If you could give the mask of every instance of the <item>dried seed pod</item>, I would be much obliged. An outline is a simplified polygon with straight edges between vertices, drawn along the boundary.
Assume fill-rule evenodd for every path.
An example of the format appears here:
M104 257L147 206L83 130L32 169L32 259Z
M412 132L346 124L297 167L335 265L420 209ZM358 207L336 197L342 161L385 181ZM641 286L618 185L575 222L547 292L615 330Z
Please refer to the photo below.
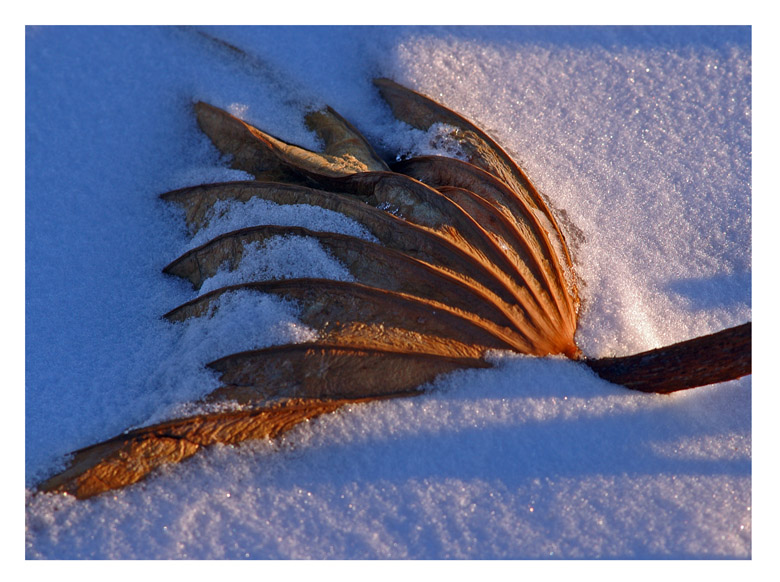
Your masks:
M295 181L300 169L320 174L338 176L358 172L387 170L386 164L376 156L373 150L356 130L330 108L310 114L306 121L326 143L325 153L316 153L283 141L254 127L218 108L199 101L194 106L199 125L221 152L233 156L232 167L252 174L259 178Z
M305 237L315 240L331 256L340 261L358 283L436 301L489 320L502 327L514 328L517 323L511 313L502 308L501 302L496 302L495 297L461 277L392 249L359 238L334 233L313 231L300 227L283 227L271 225L261 225L242 229L221 235L199 247L189 251L164 268L164 272L190 280L196 289L200 288L204 280L215 275L220 268L235 269L242 259L246 245L254 243L264 244L271 239L290 236Z
M459 199L468 206L468 211L448 197L421 183L390 172L370 172L334 165L328 153L318 154L282 142L240 121L243 133L249 132L256 147L262 150L264 172L273 158L288 170L328 190L358 196L375 207L389 211L407 221L433 230L496 271L496 276L511 293L510 302L519 305L529 323L543 335L556 336L555 343L561 346L558 352L573 356L579 353L574 343L578 297L565 242L551 214L540 213L534 189L523 186L519 194L510 192L505 198L516 214L526 219L521 225L532 227L515 229L522 241L514 245L524 247L530 264L518 259L517 248L507 252L507 241L494 240L482 225L503 220L501 205L493 202L493 208L484 208L479 195L460 193ZM504 177L513 176L514 182L525 184L522 172L486 134L456 114L412 92L406 93L393 86L390 91L393 102L409 101L401 108L405 115L411 109L413 122L422 125L455 120L462 127L468 127L468 144L480 143L472 148L473 161ZM208 133L224 154L237 151L232 140L225 140L221 136L234 133L234 127L239 120L215 108L203 105L210 121ZM350 126L346 143L365 143L364 139ZM321 119L334 120L338 128L345 127L336 113L332 112ZM329 142L343 144L341 132L330 132ZM344 147L334 147L333 151L351 158ZM224 118L225 132L219 129L220 116ZM251 170L249 165L241 165L243 169ZM319 128L328 125L321 121ZM378 81L380 89L386 85ZM467 171L459 168L461 175Z
M368 142L356 128L329 106L323 109L306 114L305 121L308 128L313 131L323 142L325 155L344 160L349 160L353 159L366 167L365 171L385 171L389 170L386 164L376 153Z
M395 117L419 129L426 130L436 123L443 123L457 129L453 136L466 152L470 163L481 168L497 177L530 206L541 212L545 220L545 228L557 235L559 247L564 254L562 258L571 270L571 258L561 231L548 205L524 173L504 150L482 130L462 116L421 94L400 85L389 79L381 78L374 80L374 84L390 106Z
M490 350L507 350L534 355L561 354L580 359L575 340L579 300L569 249L551 210L521 170L489 136L466 119L426 97L383 78L374 82L397 118L423 130L438 122L449 125L470 163L435 157L416 158L394 165L392 173L355 128L330 108L307 114L305 123L324 141L324 152L316 153L280 140L212 106L199 102L195 107L199 124L223 153L233 156L233 165L267 182L241 182L195 186L161 195L185 209L187 224L193 233L207 223L209 211L218 200L247 201L255 197L281 204L308 204L339 212L365 226L383 246L352 237L290 227L260 226L225 234L189 252L166 267L168 273L188 278L197 288L223 264L236 267L247 243L287 234L312 237L347 266L358 283L309 279L247 283L211 291L165 314L171 322L208 314L223 294L246 289L279 296L297 303L301 321L319 330L319 341L226 355L208 365L220 373L224 385L205 398L210 402L230 400L252 407L247 410L182 418L132 431L76 452L69 468L40 485L39 490L68 492L82 499L136 482L162 464L182 461L206 445L276 437L303 421L353 403L420 393L418 388L443 373L463 368L490 367L483 357ZM630 357L585 361L599 376L641 391L668 392L731 379L750 373L750 324Z
M295 303L299 308L298 318L305 324L318 330L322 340L358 347L384 347L403 350L411 350L423 348L425 352L456 357L480 357L490 350L511 350L534 355L549 353L550 343L533 343L469 312L464 312L443 304L413 296L354 283L319 279L291 279L281 281L248 283L221 288L198 297L176 308L164 315L169 321L176 322L209 314L222 294L242 290L254 291L277 296Z
M206 397L209 402L227 400L256 405L280 399L313 398L347 398L394 395L419 392L421 386L434 380L437 376L463 368L490 367L488 363L478 358L457 358L415 351L411 352L386 349L342 346L319 343L304 343L278 346L228 355L207 365L218 372L224 385Z
M187 220L194 231L205 225L209 209L219 200L245 201L256 198L287 205L303 204L317 206L338 212L359 222L383 245L440 268L487 293L502 310L510 313L516 325L523 329L533 326L533 317L526 313L518 300L517 294L526 294L526 305L534 304L528 290L519 286L491 263L480 259L466 249L462 248L453 237L447 238L430 229L416 225L345 195L293 185L257 182L237 182L209 184L181 189L163 194L161 198L175 203L185 209ZM556 353L566 353L571 350L572 339L565 336L562 346ZM540 319L538 312L533 316Z
M234 156L234 167L246 170L265 180L270 178L291 180L290 175L300 176L295 182L305 181L301 177L329 190L359 196L375 207L389 211L409 222L432 229L484 262L494 265L510 283L516 299L526 311L531 311L531 321L553 334L558 322L550 319L545 306L541 306L539 294L528 293L536 285L533 280L521 280L525 272L517 273L517 267L467 212L431 188L401 175L382 171L370 171L376 156L359 133L330 108L308 116L307 121L326 142L325 153L319 154L281 141L219 109L199 102L196 109L202 127L222 152ZM519 285L511 285L514 274L522 277ZM274 174L280 167L288 174L278 175ZM356 152L363 158L354 164ZM532 238L530 245L540 243ZM569 326L568 332L573 336L573 328Z
M502 181L484 170L461 160L439 156L422 156L408 159L392 165L392 170L408 175L442 192L449 187L461 188L472 192L496 208L495 221L483 220L479 223L486 227L499 222L503 225L501 235L544 286L555 299L561 316L575 326L579 304L575 272L558 259L566 254L562 250L553 248L557 242L555 234L545 229L538 214Z
M299 424L322 414L332 412L347 404L365 401L364 399L332 400L288 402L281 406L257 408L244 411L196 416L178 419L130 431L98 444L76 451L68 468L39 485L39 491L68 493L82 499L138 482L155 469L166 464L177 463L193 455L203 447L219 443L234 444L251 439L275 438Z

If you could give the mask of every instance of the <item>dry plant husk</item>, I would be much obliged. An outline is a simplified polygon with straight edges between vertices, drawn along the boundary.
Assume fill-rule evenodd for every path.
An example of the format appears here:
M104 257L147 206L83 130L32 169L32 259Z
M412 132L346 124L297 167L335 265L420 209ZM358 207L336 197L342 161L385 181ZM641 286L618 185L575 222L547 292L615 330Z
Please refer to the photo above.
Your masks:
M307 113L304 120L325 146L317 153L281 140L212 105L198 102L193 106L200 127L222 153L231 156L233 167L254 175L256 180L191 186L161 195L181 209L192 234L206 226L218 201L266 200L281 205L310 205L334 211L360 223L378 242L370 242L356 237L289 226L259 225L223 234L177 258L164 269L167 274L188 279L196 290L222 269L237 269L249 244L262 246L279 237L306 237L314 240L346 268L355 281L334 281L310 278L252 281L207 292L164 315L173 322L212 317L226 294L242 291L278 297L295 303L300 321L317 330L317 340L225 355L207 366L219 373L222 386L203 398L204 403L234 403L239 411L195 415L137 429L76 452L68 469L41 484L39 490L64 492L83 498L138 482L160 465L182 461L208 445L276 437L307 420L351 404L415 394L439 376L460 369L490 367L484 356L496 349L537 356L558 355L583 359L575 341L580 301L571 254L555 214L514 161L492 138L461 115L386 78L374 81L396 118L422 130L444 123L467 160L435 156L411 158L388 166L354 127L330 107ZM695 356L696 348L687 345L671 349L681 374L671 383L655 370L643 370L639 381L632 370L665 356L655 352L624 359L585 361L601 376L643 391L669 392L697 385L698 380L682 381L683 358ZM749 325L706 341L716 357L740 361L727 369L729 378L749 373ZM722 381L726 376L713 374L706 381Z

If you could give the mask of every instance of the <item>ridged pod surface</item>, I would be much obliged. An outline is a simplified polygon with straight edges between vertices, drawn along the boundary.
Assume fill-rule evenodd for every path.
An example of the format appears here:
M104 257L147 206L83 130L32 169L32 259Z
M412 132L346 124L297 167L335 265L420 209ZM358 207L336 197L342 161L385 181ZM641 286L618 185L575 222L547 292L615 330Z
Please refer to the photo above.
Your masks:
M317 331L317 340L225 355L207 365L219 374L223 385L204 397L204 403L235 403L239 411L194 415L130 431L74 453L69 468L38 486L41 491L58 491L85 498L137 482L160 465L182 461L208 445L276 437L305 421L351 404L415 394L440 375L461 369L490 367L484 356L496 349L537 356L560 354L582 360L575 342L579 305L577 283L568 246L553 212L516 163L489 135L455 112L386 78L374 83L398 119L424 131L436 124L448 125L467 161L435 156L412 158L387 166L357 129L329 107L305 114L305 123L325 145L320 153L281 140L212 105L198 102L194 107L198 123L219 150L232 158L232 167L251 173L256 180L199 185L164 193L161 198L181 208L192 234L207 225L218 201L247 202L256 198L282 205L310 205L337 212L361 224L377 241L289 226L258 225L220 235L169 263L163 272L189 280L196 290L221 270L238 269L249 245L262 247L279 236L312 238L355 279L348 282L309 278L253 281L211 290L164 315L171 322L211 317L225 295L242 291L250 302L255 294L275 296L294 303L299 320ZM750 328L750 324L705 338L704 344L681 344L631 357L584 361L601 376L638 390L669 392L750 373ZM706 347L720 371L701 370L700 346ZM676 379L655 365L666 358L674 359Z

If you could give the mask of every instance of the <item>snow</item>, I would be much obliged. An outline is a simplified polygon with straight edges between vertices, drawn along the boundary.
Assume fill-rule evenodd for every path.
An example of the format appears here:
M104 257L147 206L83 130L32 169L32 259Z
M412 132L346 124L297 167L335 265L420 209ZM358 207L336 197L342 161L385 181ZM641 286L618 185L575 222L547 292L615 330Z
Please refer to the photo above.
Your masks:
M231 110L275 136L312 148L318 146L301 117L307 108L327 103L356 125L384 156L429 151L442 134L412 130L393 120L369 81L384 75L435 98L485 128L511 153L554 207L572 246L584 302L577 342L589 357L635 353L751 320L751 44L749 28L611 28L219 27L200 29L161 27L27 27L26 32L26 254L25 551L27 558L747 558L752 556L751 377L670 396L637 394L602 381L581 365L559 358L538 359L496 353L493 369L464 371L437 379L424 397L356 406L308 423L279 441L215 447L181 465L167 467L140 484L87 501L33 492L36 483L62 466L68 452L178 413L219 384L202 364L235 351L306 339L312 333L297 321L293 304L249 293L224 296L214 319L170 325L159 316L198 294L188 284L161 274L166 263L215 234L261 221L368 236L357 225L316 208L232 204L200 239L191 239L180 213L157 198L167 190L205 182L247 179L230 169L198 129L190 105L200 99ZM277 239L248 255L241 271L217 277L244 277L252 272L343 278L341 266L309 240ZM198 34L199 29L241 47L255 58L238 58Z

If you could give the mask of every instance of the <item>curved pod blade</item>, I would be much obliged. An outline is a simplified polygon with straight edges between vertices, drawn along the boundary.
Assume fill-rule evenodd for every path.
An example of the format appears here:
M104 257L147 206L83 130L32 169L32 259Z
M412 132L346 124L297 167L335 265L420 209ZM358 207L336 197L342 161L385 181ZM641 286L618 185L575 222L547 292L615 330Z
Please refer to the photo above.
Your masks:
M491 367L488 363L478 358L455 358L417 351L411 352L373 348L365 348L317 343L284 345L229 355L207 365L221 374L220 378L224 385L205 398L209 401L231 400L244 404L261 404L278 399L303 398L346 398L393 395L418 392L421 386L432 381L439 376L459 369Z
M289 181L299 181L298 174L299 169L327 175L346 175L357 172L387 170L387 166L378 157L362 136L357 131L330 108L309 114L306 122L326 143L325 153L317 153L286 142L260 130L223 110L203 102L198 102L194 106L199 125L222 153L233 157L232 167L251 173L259 179L285 179Z
M424 131L436 123L443 123L457 128L456 138L469 155L469 162L496 176L543 214L550 230L556 233L564 254L563 258L571 269L571 259L563 235L549 207L525 174L502 148L482 130L465 118L425 96L400 85L389 79L381 78L373 80L384 100L388 102L396 118Z
M127 432L104 442L76 451L68 468L39 485L39 491L68 493L80 499L84 499L138 482L163 465L177 463L193 455L204 447L219 443L237 444L246 440L278 437L302 422L333 411L347 404L365 401L364 399L288 402L285 406L261 408L228 413L204 415L178 419Z
M200 288L204 280L215 275L222 268L234 269L238 267L244 253L246 245L256 243L262 245L271 239L291 236L313 238L331 256L337 259L350 273L358 283L391 291L395 291L442 303L491 321L504 328L514 328L516 322L511 312L507 312L493 301L493 297L478 286L471 285L461 277L392 249L358 238L335 233L313 231L300 227L283 227L271 225L261 225L226 233L186 253L164 268L164 272L190 280L196 289ZM522 333L530 330L515 330Z
M192 230L197 230L207 223L210 209L220 200L235 200L241 202L256 198L286 205L311 205L338 212L360 223L385 246L442 269L462 279L472 287L480 287L504 312L511 312L516 325L521 329L532 327L531 318L517 304L517 287L491 263L479 259L450 240L425 227L418 226L349 196L295 185L267 182L231 182L208 184L180 189L163 194L161 198L176 204L185 210L187 221Z
M384 347L406 351L421 349L430 353L461 357L482 357L488 350L511 350L529 354L550 353L550 345L542 341L532 344L485 320L442 304L412 296L358 284L318 279L292 279L282 281L240 284L215 290L180 306L165 315L168 320L176 322L208 314L223 293L245 290L275 295L296 303L300 310L298 315L302 322L318 330L322 340L359 347Z

